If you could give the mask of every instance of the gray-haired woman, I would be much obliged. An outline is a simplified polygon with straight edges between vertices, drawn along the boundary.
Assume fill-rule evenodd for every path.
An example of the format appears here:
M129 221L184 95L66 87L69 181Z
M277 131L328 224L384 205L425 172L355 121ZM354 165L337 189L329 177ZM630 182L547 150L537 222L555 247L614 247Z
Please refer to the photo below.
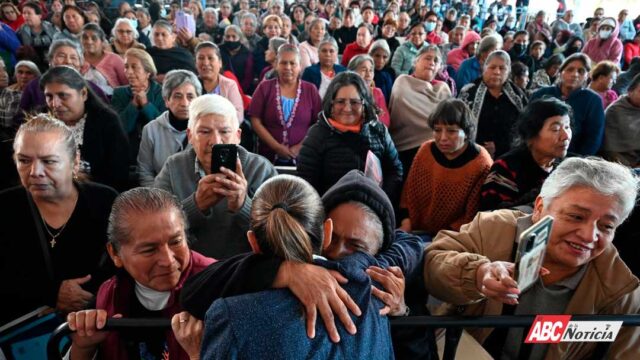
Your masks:
M189 108L190 102L202 94L202 87L196 75L186 70L171 70L166 76L162 88L163 98L169 109L143 127L141 140L137 160L139 171L139 178L141 186L152 186L158 173L159 173L168 157L183 150L187 145L187 128L189 116Z
M302 79L315 85L318 89L320 96L324 97L328 87L333 78L338 74L346 70L347 68L337 63L338 53L338 46L336 42L333 38L328 38L323 40L318 44L319 62L308 67L304 71L302 75Z
M372 57L363 53L352 58L348 65L348 69L357 73L362 77L370 91L377 107L380 111L378 115L379 120L388 127L390 123L390 117L384 96L381 90L375 86L374 79L374 61Z

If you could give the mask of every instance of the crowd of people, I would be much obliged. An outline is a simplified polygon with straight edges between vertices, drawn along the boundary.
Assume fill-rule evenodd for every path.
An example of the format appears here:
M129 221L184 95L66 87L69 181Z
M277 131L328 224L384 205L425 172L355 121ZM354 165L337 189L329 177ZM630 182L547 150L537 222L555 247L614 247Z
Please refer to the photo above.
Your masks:
M74 332L68 355L71 359L260 358L437 358L435 332L425 328L390 328L388 318L432 314L496 315L527 314L640 314L640 282L629 245L639 224L629 221L619 237L615 231L634 212L640 179L640 15L599 9L580 23L562 1L557 13L529 12L522 2L496 1L239 0L131 3L121 0L91 2L30 0L0 3L0 174L0 278L4 284L0 326L44 304L65 318ZM517 329L468 331L491 357L509 359L586 358L602 350L596 343L524 344L525 331ZM520 233L550 214L554 220L539 279L527 291L519 291L513 265ZM171 330L104 332L107 318L171 318ZM607 351L610 358L640 358L640 329L625 326ZM217 168L213 158L220 144L234 151L234 163Z

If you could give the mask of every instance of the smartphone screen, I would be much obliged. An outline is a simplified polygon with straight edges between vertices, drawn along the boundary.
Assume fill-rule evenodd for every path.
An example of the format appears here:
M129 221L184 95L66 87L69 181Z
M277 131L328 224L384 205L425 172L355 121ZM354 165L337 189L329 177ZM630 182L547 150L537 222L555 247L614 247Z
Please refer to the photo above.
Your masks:
M539 273L543 263L549 238L551 233L551 229L553 222L553 217L548 215L524 231L520 236L517 253L516 252L515 272L514 277L517 281L519 290L523 292L533 285L539 279Z
M233 144L218 144L213 146L212 152L211 163L211 173L220 173L220 167L224 167L233 171L237 170L236 169L237 155L237 145Z

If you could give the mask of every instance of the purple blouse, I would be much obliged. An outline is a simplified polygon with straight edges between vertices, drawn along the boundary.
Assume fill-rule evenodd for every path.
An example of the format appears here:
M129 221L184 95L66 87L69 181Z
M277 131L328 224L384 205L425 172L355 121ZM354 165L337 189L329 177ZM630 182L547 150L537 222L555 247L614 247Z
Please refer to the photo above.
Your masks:
M263 125L278 143L283 143L283 127L279 119L276 100L276 79L262 81L254 92L248 112L251 117L256 117L261 119ZM301 90L300 99L291 128L288 129L289 142L290 146L300 143L304 138L309 128L315 123L318 114L321 110L321 99L315 86L308 82L301 80ZM275 152L265 144L260 143L258 149L259 154L264 156L272 162L275 160Z

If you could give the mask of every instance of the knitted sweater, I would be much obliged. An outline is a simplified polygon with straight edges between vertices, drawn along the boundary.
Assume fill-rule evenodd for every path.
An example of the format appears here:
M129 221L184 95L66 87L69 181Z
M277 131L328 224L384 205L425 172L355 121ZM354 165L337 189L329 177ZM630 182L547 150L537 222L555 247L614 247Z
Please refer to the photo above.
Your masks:
M390 101L388 105L390 111L391 119L389 130L398 151L403 151L417 148L424 142L433 138L432 130L428 126L428 118L439 102L451 97L451 91L445 82L437 81L428 82L409 75L400 75L396 80L393 87Z
M422 145L415 158L402 193L401 208L407 209L413 230L422 230L434 235L441 230L459 230L460 226L471 221L478 210L481 187L490 169L492 162L490 154L482 147L470 142L465 151L455 159L449 160L437 148L434 141L430 140Z

